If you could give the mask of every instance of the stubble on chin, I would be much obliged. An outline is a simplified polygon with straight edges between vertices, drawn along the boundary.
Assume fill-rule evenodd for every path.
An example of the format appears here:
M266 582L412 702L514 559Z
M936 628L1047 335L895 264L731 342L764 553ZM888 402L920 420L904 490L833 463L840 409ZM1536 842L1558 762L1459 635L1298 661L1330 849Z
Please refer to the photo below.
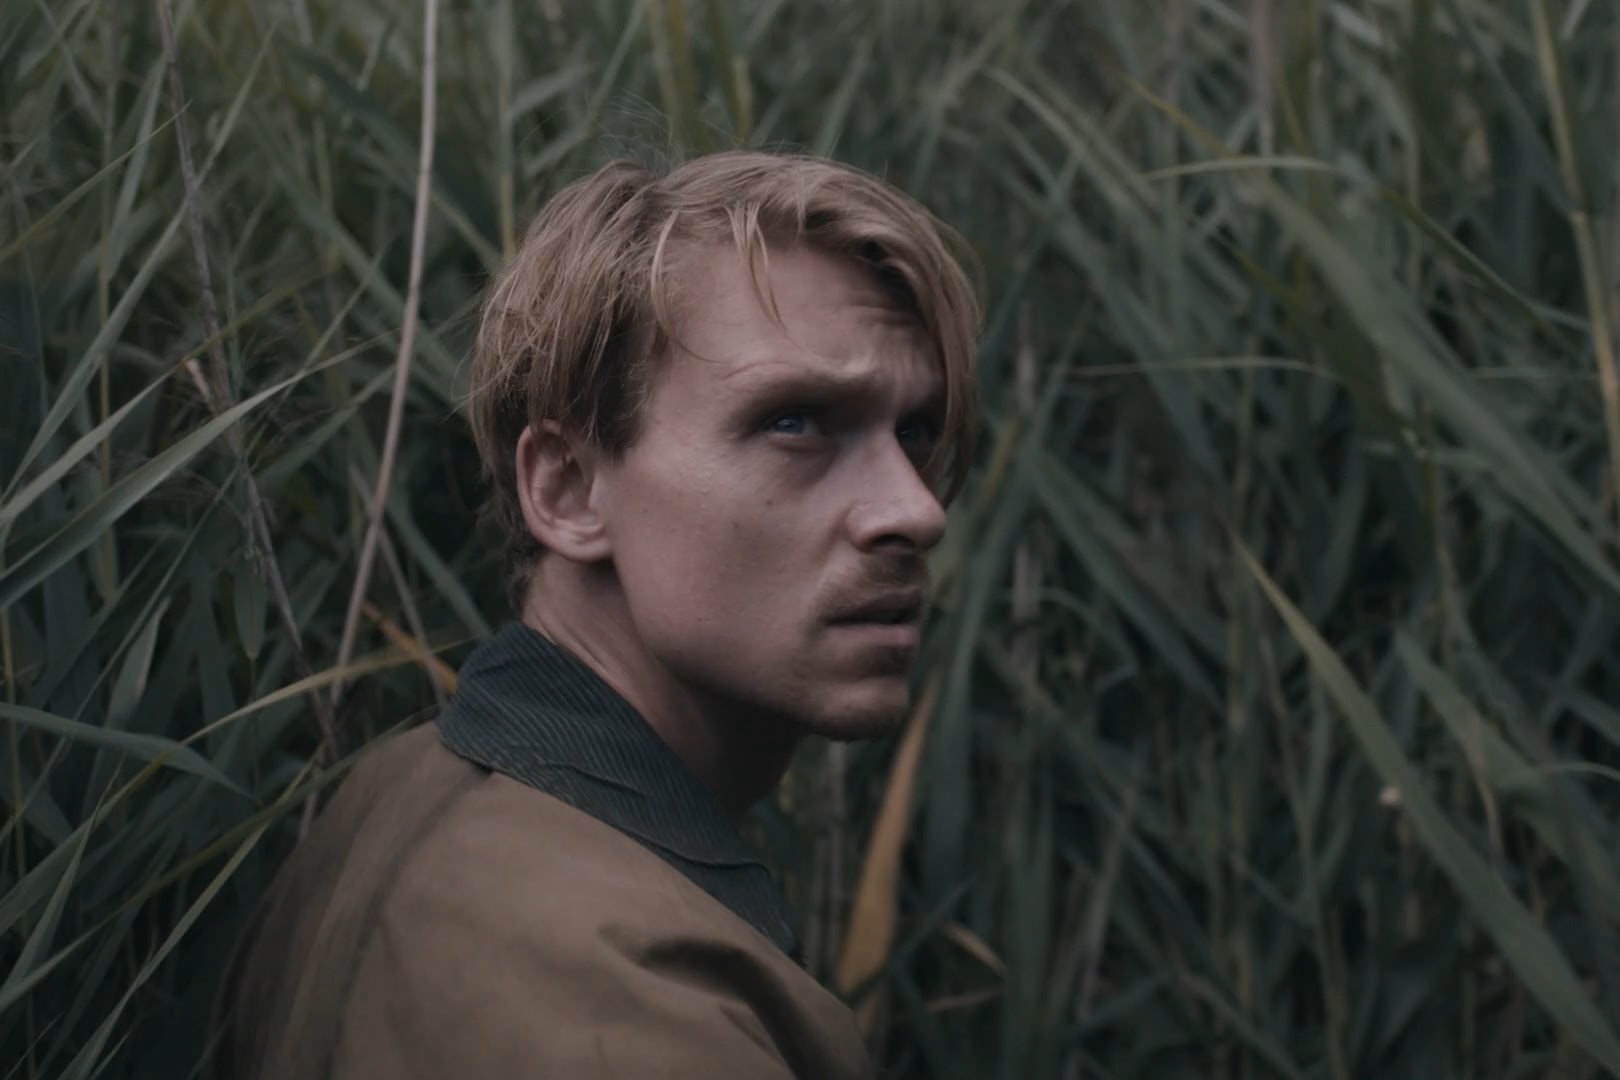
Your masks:
M844 742L891 736L903 730L913 711L911 679L918 659L915 648L866 648L856 655L816 656L815 645L808 645L801 654L801 664L775 683L772 704L762 711L773 715L773 721L802 735ZM755 719L764 718L756 710Z
M848 743L888 737L899 733L904 729L910 710L902 709L880 714L865 714L855 718L848 718L829 723L818 729L812 729L808 732L833 742Z
M860 687L859 693L812 716L803 717L799 723L806 733L839 742L850 742L894 735L903 729L912 712L912 696L904 674L891 677L893 685Z

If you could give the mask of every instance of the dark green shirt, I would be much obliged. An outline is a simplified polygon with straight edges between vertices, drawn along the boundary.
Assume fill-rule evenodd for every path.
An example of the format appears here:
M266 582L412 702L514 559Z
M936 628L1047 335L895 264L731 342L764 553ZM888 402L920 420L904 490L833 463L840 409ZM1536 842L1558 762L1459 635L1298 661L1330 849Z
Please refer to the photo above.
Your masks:
M789 954L797 957L796 917L777 884L710 791L622 696L570 653L523 623L512 623L474 650L460 671L456 695L439 722L441 741L458 756L560 799L640 842Z

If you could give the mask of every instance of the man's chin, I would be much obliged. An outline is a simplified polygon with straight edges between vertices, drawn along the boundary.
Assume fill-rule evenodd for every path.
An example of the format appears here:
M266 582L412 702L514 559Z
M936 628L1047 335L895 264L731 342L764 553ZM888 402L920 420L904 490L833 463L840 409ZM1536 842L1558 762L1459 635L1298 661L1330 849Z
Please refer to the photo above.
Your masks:
M911 698L909 687L904 680L882 680L890 686L862 686L859 692L811 716L801 718L800 722L806 733L837 741L851 741L889 736L903 729L911 713Z

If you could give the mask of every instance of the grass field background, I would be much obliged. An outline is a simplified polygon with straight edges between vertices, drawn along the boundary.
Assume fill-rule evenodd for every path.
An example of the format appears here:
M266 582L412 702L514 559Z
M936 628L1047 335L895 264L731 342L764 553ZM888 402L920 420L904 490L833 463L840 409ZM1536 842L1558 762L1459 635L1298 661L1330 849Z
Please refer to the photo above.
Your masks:
M735 144L825 152L890 178L962 230L984 264L986 439L943 546L913 734L902 744L806 747L776 802L751 823L805 917L810 968L855 1000L881 1062L894 1077L1494 1080L1620 1076L1620 396L1615 337L1620 314L1620 7L1603 0L585 0L6 0L0 13L0 1077L186 1077L230 943L313 806L364 746L451 691L455 664L503 615L498 543L474 522L482 492L459 403L478 295L547 194L613 155L673 158ZM367 559L368 510L386 486L374 556ZM424 113L434 154L417 212ZM398 455L381 475L395 406Z

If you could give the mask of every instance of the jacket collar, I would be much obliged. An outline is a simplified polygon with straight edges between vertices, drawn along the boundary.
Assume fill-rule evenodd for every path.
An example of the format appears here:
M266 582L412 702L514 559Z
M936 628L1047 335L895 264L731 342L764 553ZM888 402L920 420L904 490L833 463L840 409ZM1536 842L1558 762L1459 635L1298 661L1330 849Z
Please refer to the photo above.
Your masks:
M631 705L577 658L525 624L514 621L472 652L460 671L456 696L438 723L443 744L461 757L561 799L640 842L793 957L798 951L795 914L757 854L746 844L713 795Z

